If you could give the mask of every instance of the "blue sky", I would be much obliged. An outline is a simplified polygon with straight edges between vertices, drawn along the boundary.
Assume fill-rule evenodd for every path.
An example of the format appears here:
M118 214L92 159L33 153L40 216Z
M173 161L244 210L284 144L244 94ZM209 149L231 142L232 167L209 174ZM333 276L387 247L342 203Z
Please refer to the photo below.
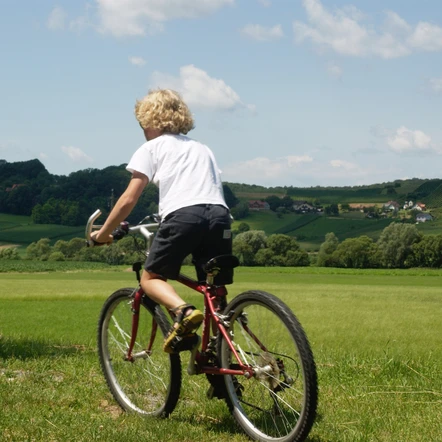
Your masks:
M142 134L133 114L134 102L155 87L172 87L182 94L195 116L196 128L188 135L209 145L215 153L225 181L272 186L337 186L370 184L408 178L442 178L442 11L440 0L359 0L111 0L67 1L1 0L0 31L1 64L0 77L0 158L11 162L39 158L51 173L65 175L77 170L127 163L133 153L143 142Z

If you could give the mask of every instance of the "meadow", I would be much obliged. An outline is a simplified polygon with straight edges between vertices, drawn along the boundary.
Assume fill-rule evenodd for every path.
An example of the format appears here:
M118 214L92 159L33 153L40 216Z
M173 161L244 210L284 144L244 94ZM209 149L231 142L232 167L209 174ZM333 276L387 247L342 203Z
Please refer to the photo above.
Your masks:
M297 315L309 337L318 368L320 400L318 418L309 438L309 442L400 441L440 441L442 432L442 388L440 338L442 334L442 270L351 270L313 267L309 268L238 268L234 283L229 289L230 298L251 288L269 291L284 300ZM237 428L224 403L206 398L207 382L203 376L190 377L184 374L182 395L175 412L167 419L148 419L122 413L108 391L99 368L96 349L96 325L101 306L107 296L120 287L133 286L133 274L122 267L117 268L30 273L9 272L0 274L0 441L131 441L148 440L171 441L248 441L247 437ZM187 301L201 306L202 297L180 286L179 291Z

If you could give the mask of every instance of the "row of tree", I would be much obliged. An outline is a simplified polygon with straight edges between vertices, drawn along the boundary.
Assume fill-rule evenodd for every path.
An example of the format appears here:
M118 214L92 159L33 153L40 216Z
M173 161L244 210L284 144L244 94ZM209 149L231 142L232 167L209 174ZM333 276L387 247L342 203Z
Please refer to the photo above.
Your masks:
M126 170L126 164L99 169L90 168L71 173L67 176L51 175L39 160L10 163L0 159L0 213L4 213L20 215L31 215L33 222L37 224L57 224L73 226L83 225L90 215L99 207L106 217L113 205L126 188L132 175ZM137 205L128 218L128 222L137 223L147 215L158 212L159 191L155 185L149 184L143 192ZM227 205L232 208L240 202L226 183L223 188ZM243 215L244 206L237 212Z
M377 241L365 236L350 238L340 242L334 233L328 233L317 254L309 254L300 248L295 238L282 234L266 235L264 231L248 230L246 224L242 222L242 228L237 232L233 242L233 252L244 266L306 266L313 265L325 267L364 268L402 268L421 267L438 268L442 267L442 235L422 235L414 224L392 223L384 229ZM142 254L143 246L134 247L134 238L127 237L122 240L107 247L86 248L84 239L76 238L69 241L58 240L52 247L49 239L42 239L28 246L25 259L93 261L104 262L115 265L120 264L130 264L143 258ZM0 250L0 258L19 259L18 252L13 248ZM190 257L185 262L190 264Z
M442 235L424 235L418 231L415 225L403 223L392 223L382 231L379 239L375 241L367 236L346 239L340 243L338 239L334 233L328 233L318 253L316 265L328 267L359 268L402 268L421 267L438 268L442 267Z
M74 238L69 241L59 240L51 247L49 238L44 238L29 245L26 250L25 259L33 260L66 261L64 260L105 262L112 265L129 264L144 258L143 251L143 240L127 237L107 247L98 247L90 248L86 247L85 240L80 238ZM299 248L295 238L280 234L271 235L267 237L263 231L247 231L237 234L233 242L233 249L243 265L252 266L309 266L310 262L308 254ZM7 248L0 251L0 258L7 259L21 259L15 248ZM191 256L185 259L186 264L191 264Z

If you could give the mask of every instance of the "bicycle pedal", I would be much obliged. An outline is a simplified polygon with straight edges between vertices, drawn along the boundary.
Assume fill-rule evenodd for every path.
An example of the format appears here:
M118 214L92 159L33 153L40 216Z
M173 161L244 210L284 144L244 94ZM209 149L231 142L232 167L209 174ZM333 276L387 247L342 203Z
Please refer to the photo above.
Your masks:
M178 353L184 351L192 351L199 343L199 339L198 335L194 334L191 334L183 336L176 336L171 342L169 346L173 353Z
M210 399L216 398L219 399L227 399L228 395L224 381L223 376L215 375L207 375L213 377L208 379L211 384L206 394L207 398ZM237 379L236 376L233 376L232 380L234 388L238 398L242 398L242 393L244 390L244 388Z
M206 395L208 399L213 399L215 397L219 398L220 397L216 394L216 390L215 387L212 386L211 385L207 391Z
M207 391L205 396L209 399L214 399L212 398L220 399L224 399L227 397L227 393L224 386L215 386L211 385Z

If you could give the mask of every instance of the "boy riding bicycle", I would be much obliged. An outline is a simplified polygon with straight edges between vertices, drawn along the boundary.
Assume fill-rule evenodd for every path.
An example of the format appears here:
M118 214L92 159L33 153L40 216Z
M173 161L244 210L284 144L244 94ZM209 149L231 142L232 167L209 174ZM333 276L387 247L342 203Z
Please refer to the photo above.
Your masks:
M127 188L115 205L101 229L91 235L97 246L113 242L112 232L131 212L146 185L152 181L159 189L159 212L161 223L145 263L141 281L142 290L152 299L168 309L174 322L165 340L163 350L169 353L179 350L179 338L192 338L203 319L203 313L182 299L167 281L178 277L183 259L191 253L199 281L206 278L201 266L214 256L230 254L232 249L231 217L224 199L220 173L213 154L207 146L185 136L194 126L193 118L187 106L177 92L168 89L151 91L141 100L136 102L135 115L144 133L146 141L133 155L126 169L133 174ZM215 277L215 285L232 284L233 269L224 269Z

